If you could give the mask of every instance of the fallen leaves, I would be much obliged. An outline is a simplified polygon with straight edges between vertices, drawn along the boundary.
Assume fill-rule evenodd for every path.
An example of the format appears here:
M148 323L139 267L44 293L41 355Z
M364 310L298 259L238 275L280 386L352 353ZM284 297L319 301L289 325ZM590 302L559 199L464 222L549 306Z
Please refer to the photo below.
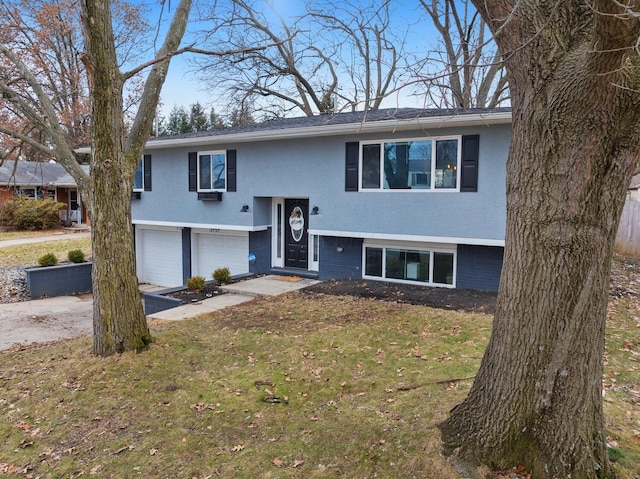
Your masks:
M133 445L128 445L117 449L114 453L113 451L113 455L118 455L126 451L131 451L135 449L135 446Z
M207 410L216 410L216 406L210 404L204 403L195 403L190 405L190 409L196 411L201 412Z
M291 463L280 458L277 457L273 459L272 463L274 466L279 468L286 467L298 468L304 465L305 461L303 460L295 460L291 461Z
M532 479L532 474L526 471L526 469L522 466L518 466L508 470L498 471L495 474L494 479Z

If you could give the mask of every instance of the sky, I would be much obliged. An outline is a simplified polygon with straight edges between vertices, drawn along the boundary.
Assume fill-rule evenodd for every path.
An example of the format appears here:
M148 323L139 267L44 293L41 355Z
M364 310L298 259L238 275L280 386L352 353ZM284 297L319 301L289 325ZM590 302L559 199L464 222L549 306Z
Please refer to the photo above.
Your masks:
M194 66L190 63L189 54L172 59L166 81L161 93L161 105L160 116L165 118L174 106L182 106L187 107L196 102L201 103L207 111L213 106L220 113L221 107L212 103L212 95L205 90L202 84L198 81L194 72ZM395 0L394 7L399 14L403 15L407 22L415 22L421 8L417 0ZM300 0L274 0L275 5L283 16L290 16L302 13L304 2ZM129 0L135 4L142 4L149 10L148 21L153 25L157 25L160 14L160 0ZM178 0L167 0L162 15L163 19L159 29L158 44L162 42L163 36ZM197 23L191 21L188 27L183 44L192 39L196 29L201 28ZM414 43L429 43L429 39L425 37L425 31L415 33L416 37L408 40ZM193 19L197 13L198 0L194 0L191 18ZM403 100L394 100L394 107ZM208 4L212 2L205 0L200 0ZM414 106L412 105L398 105L402 106ZM219 0L223 2L228 0Z

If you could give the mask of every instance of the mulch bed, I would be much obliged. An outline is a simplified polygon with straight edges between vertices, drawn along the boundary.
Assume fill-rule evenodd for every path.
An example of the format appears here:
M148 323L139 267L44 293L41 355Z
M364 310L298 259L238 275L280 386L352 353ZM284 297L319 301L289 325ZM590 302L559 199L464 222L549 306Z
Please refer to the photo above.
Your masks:
M204 288L199 291L192 291L186 288L174 292L163 294L166 296L182 300L183 305L204 300L215 296L219 296L223 294L227 294L225 290L220 289L216 283L210 282L212 283L206 283Z
M347 279L343 280L329 280L304 288L303 292L313 294L345 295L411 304L464 312L474 312L490 314L495 313L495 308L497 293L436 287L432 287L358 279Z
M495 312L496 293L446 288L433 287L357 279L345 279L341 280L328 280L305 288L300 291L306 294L322 294L368 298L417 305L422 305L436 308L466 312L476 312L490 314ZM206 284L202 291L196 292L185 289L166 294L166 296L179 299L185 304L196 302L226 293L215 283L211 282Z
M342 280L329 280L301 289L302 293L311 294L322 294L368 298L416 305L420 305L449 310L490 314L495 312L496 293L415 285L358 279L344 279ZM185 304L196 302L226 293L215 283L207 283L201 291L196 292L185 289L166 294L166 296L179 299Z

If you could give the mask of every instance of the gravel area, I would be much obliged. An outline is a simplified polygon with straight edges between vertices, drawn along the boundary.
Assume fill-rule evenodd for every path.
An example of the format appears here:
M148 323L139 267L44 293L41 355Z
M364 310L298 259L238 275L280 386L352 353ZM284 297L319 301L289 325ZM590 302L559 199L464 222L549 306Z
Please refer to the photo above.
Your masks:
M11 303L15 302L26 301L30 299L28 294L25 267L12 267L8 268L0 268L0 276L2 279L0 282L0 303Z

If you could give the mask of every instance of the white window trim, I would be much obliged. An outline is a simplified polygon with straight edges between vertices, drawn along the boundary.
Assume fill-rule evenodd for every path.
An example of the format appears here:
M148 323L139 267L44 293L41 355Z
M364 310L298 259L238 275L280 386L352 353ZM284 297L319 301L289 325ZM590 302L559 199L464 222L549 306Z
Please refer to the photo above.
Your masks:
M462 135L452 135L448 136L435 136L412 138L404 138L361 141L359 145L358 191L363 192L371 192L396 193L400 192L407 193L447 193L460 192L462 151ZM396 143L418 141L432 141L432 150L431 173L432 182L435 182L436 156L436 142L442 140L451 140L453 139L458 140L456 174L456 188L435 188L435 183L433 188L390 189L386 189L382 186L378 188L363 188L362 184L363 164L363 155L362 153L364 145L381 145L380 160L380 184L384 185L384 144L388 142Z
M361 263L362 279L367 279L380 281L436 287L451 288L455 288L457 281L457 245L434 243L418 243L394 241L389 241L383 242L377 241L365 240L363 243ZM389 278L384 276L386 268L386 256L385 252L386 248L417 251L429 251L430 255L430 261L429 282L415 281L401 279ZM446 253L453 254L453 273L452 284L433 283L433 265L434 253ZM382 261L382 265L383 277L366 275L366 248L383 248Z
M315 248L319 248L320 236L316 235L308 234L308 267L309 271L319 272L320 253L318 250L318 256L316 260L314 260L314 256Z
M197 173L197 192L227 192L227 150L211 150L209 151L201 151L197 152L197 161L196 165ZM214 155L218 155L220 154L224 156L225 184L225 188L214 188L204 189L200 188L200 170L200 160L201 156L206 155L210 155L212 161ZM213 175L213 161L211 164L211 172ZM213 184L213 180L214 179L210 178L211 183Z
M273 198L272 203L272 249L271 256L272 260L271 263L273 268L283 268L285 259L284 250L285 246L284 241L284 198ZM280 205L280 212L281 220L280 225L282 229L279 242L278 237L278 205ZM278 250L280 254L278 257Z
M37 186L33 187L29 186L21 186L19 185L14 188L14 196L28 199L32 199L41 200L45 199L45 194L47 195L46 198L53 200L54 202L57 201L57 188L54 186ZM29 195L25 195L25 190L28 191L33 192L33 196ZM53 192L53 196L48 196L49 191Z

